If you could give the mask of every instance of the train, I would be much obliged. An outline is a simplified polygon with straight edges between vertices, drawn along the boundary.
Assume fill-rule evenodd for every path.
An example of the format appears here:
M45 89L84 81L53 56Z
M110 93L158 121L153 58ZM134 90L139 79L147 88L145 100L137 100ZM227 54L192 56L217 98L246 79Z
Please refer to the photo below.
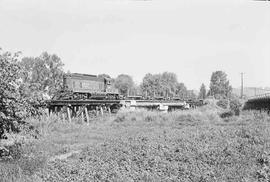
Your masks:
M102 77L95 75L76 73L68 73L70 74L65 74L63 77L63 85L61 90L54 95L53 100L86 100L90 99L107 100L118 100L120 99L120 95L117 89L112 86L111 81L112 81L110 78Z

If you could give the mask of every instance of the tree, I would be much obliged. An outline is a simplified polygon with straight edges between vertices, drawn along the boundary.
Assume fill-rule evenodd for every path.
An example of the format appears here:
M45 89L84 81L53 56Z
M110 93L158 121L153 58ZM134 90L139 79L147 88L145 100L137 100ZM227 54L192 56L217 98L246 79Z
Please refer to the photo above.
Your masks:
M19 131L19 125L23 123L23 119L27 116L29 106L26 101L22 97L18 89L22 83L21 80L21 73L22 69L18 63L18 53L12 54L8 52L2 52L0 48L0 139L5 138L5 133L13 131Z
M187 97L187 89L184 83L177 83L176 88L176 96L177 96L183 99Z
M205 99L206 97L206 88L204 84L202 84L200 88L199 97L199 99Z
M160 95L162 91L161 80L161 75L159 74L151 74L149 73L144 76L143 81L141 85L141 89L144 94L151 97L158 96Z
M120 94L127 96L129 93L129 89L130 91L133 87L134 89L134 82L131 76L124 74L120 74L122 75L118 75L118 76L115 80L114 84L115 88L117 88L119 90Z
M131 91L132 95L141 95L142 97L143 93L140 86L136 84L135 84Z
M63 72L63 67L64 65L61 60L57 55L53 54L51 55L46 52L44 52L38 57L26 57L21 60L20 65L24 71L24 73L22 77L24 83L26 83L20 88L25 91L23 92L27 95L24 96L32 97L35 95L42 97L42 95L47 94L51 96L55 93L60 89L62 84L64 71Z
M232 90L232 86L231 88L229 81L227 79L227 74L225 72L221 71L217 71L212 73L210 84L210 92L209 90L210 95L215 97L216 98L225 98L229 97L230 94Z
M167 72L165 72L161 74L151 74L149 73L144 76L143 81L141 85L141 89L144 94L151 97L155 96L159 96L170 97L175 96L175 95L177 91L177 83L178 85L177 77L175 73Z
M60 89L62 85L64 72L63 69L64 64L63 63L60 58L55 54L53 54L51 55L46 52L44 52L40 57L41 59L45 61L46 65L49 69L49 73L47 79L47 87L46 91L48 91L48 95L52 95Z
M175 95L177 83L178 83L176 74L174 73L168 72L164 72L163 74L162 72L161 79L161 83L163 95L164 96L168 97L169 96L171 97Z
M187 93L186 98L194 100L198 97L197 96L194 92L193 90L187 90Z

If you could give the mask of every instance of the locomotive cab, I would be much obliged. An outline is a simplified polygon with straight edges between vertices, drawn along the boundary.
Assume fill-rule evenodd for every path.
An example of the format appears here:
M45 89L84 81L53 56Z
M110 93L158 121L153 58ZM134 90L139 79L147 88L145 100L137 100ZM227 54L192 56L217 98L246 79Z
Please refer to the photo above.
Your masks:
M111 85L111 79L107 78L104 78L105 84L107 85Z

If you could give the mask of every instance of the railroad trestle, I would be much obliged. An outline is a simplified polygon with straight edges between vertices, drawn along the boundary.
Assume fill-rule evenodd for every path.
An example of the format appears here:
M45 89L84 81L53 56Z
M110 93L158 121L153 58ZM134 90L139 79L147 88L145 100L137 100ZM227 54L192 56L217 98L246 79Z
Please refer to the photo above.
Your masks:
M81 117L81 120L85 122L90 122L91 117L102 116L105 114L109 114L116 113L121 109L131 110L140 109L140 108L150 110L156 110L165 112L177 110L182 110L194 108L199 104L195 102L181 101L176 101L162 100L164 101L156 100L51 100L47 102L47 106L49 114L56 114L61 117L65 120L71 122L72 118L77 118Z
M110 113L115 113L119 110L122 105L121 105L119 100L52 100L47 102L47 106L49 114L55 113L56 114L60 116L64 119L68 119L69 122L71 122L72 118L77 117L81 117L82 121L87 122L89 122L91 117L93 116L104 115L105 113L112 114Z

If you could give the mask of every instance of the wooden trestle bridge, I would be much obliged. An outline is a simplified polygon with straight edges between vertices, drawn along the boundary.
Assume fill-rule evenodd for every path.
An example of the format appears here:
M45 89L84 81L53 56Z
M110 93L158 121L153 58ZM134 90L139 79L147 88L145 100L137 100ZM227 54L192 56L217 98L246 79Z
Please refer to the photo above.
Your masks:
M62 118L66 118L71 122L72 117L81 117L84 122L85 120L89 122L91 115L95 115L95 116L99 115L103 115L104 113L108 113L110 114L118 111L122 105L120 104L120 100L51 100L47 102L47 106L49 113L50 114L54 113L58 115L61 115Z
M137 108L142 108L150 110L157 110L165 112L180 109L190 109L203 104L203 101L199 102L191 101L185 101L179 100L175 101L165 100L51 100L47 102L47 106L49 114L54 113L61 116L63 118L68 119L71 123L72 117L81 117L83 121L89 122L91 116L95 116L114 113L121 109L125 109L134 110Z

